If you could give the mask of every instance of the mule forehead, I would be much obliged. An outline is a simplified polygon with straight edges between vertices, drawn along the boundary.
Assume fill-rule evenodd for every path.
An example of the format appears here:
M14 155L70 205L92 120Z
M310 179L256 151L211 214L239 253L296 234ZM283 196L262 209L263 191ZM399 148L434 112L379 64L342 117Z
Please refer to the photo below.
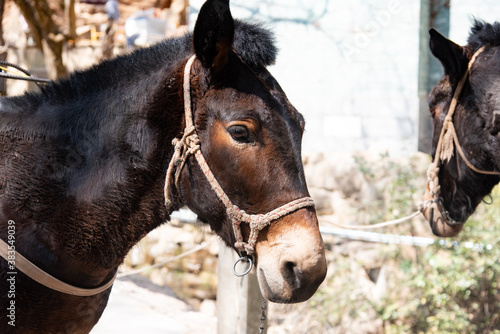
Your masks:
M492 47L482 52L471 65L466 84L469 88L462 91L458 104L457 109L464 108L468 110L474 105L480 108L485 108L484 103L489 103L491 98L495 98L500 87L500 47ZM456 85L451 83L450 78L445 74L442 79L436 84L429 95L428 100L431 111L438 105L444 102L450 102L453 96L454 89Z
M247 167L268 175L275 175L272 181L280 180L281 187L289 187L291 199L307 193L301 158L301 142L303 123L303 118L290 103L278 84L274 85L273 79L270 74L266 76L257 74L243 65L238 70L231 73L239 73L238 77L232 77L222 84L218 84L207 92L200 110L201 117L197 117L197 128L202 131L206 125L210 129L209 133L215 138L226 138L227 142L223 146L219 141L216 146L220 147L231 146L231 140L225 131L239 121L250 128L256 142L251 144L256 150L248 148L244 158L261 162L257 165L249 163ZM275 190L265 191L271 193Z
M242 92L234 88L223 88L213 93L207 99L206 108L207 106L208 125L211 126L214 120L220 121L228 127L235 122L241 121L252 122L256 137L260 139L261 144L274 146L274 154L277 156L286 156L287 161L294 156L293 163L300 169L301 162L300 151L302 132L302 125L295 113L298 114L295 109L287 108L289 106L281 101L269 91L252 94Z
M500 47L495 47L483 52L472 65L469 77L470 84L473 89L474 96L481 100L478 102L487 102L483 99L487 98L487 99L498 96L498 91L500 84Z
M302 131L304 127L304 119L300 113L294 108L273 76L263 66L255 71L251 69L238 59L229 66L222 84L218 85L220 89L216 95L216 99L226 108L220 108L222 112L219 116L224 117L228 120L232 117L243 117L254 118L260 121L263 125L267 125L275 127L281 124L285 125L292 130Z
M207 99L207 106L214 111L215 116L221 120L227 122L238 120L251 119L259 122L263 126L270 124L276 125L277 120L281 123L288 122L295 123L295 125L300 126L295 117L291 117L291 111L286 104L281 101L270 92L266 92L263 94L248 94L233 88L224 88L213 92Z

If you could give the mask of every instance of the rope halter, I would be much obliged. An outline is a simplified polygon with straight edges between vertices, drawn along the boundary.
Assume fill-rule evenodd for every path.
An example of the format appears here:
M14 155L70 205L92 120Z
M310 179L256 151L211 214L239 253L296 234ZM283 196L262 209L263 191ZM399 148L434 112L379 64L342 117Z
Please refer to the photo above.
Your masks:
M227 216L231 219L234 233L236 239L235 248L241 252L245 252L249 256L254 254L259 231L263 229L273 221L300 209L306 207L313 207L314 203L312 198L308 197L299 198L281 206L265 214L249 214L232 203L211 171L201 151L200 141L193 123L193 119L191 107L190 77L192 64L196 57L194 54L185 65L183 81L183 88L185 119L186 125L182 139L175 138L172 143L175 147L174 153L167 170L165 184L165 204L169 209L171 202L169 188L175 174L175 186L178 190L178 184L181 172L189 156L194 155L199 165L214 191L225 206ZM243 222L249 223L250 233L248 242L244 242L240 225Z
M500 173L496 171L487 171L476 168L466 157L460 144L457 135L453 122L453 115L456 109L460 95L464 87L472 65L480 53L484 51L485 47L484 46L477 50L469 62L467 71L464 74L458 84L453 97L447 114L444 120L436 149L434 160L430 165L427 172L429 189L434 202L436 202L442 205L442 200L440 196L440 187L438 178L440 167L439 165L441 161L445 163L449 162L454 153L454 147L468 167L477 173L489 175L500 175ZM447 218L449 224L458 224L450 218L448 212L443 208L443 216Z

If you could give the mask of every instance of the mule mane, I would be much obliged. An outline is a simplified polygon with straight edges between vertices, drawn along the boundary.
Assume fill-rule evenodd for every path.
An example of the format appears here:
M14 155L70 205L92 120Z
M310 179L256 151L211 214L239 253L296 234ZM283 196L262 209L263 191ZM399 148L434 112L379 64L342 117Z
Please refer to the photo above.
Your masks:
M492 24L485 22L481 20L475 20L471 29L471 32L468 38L468 43L467 48L471 55L477 51L481 47L487 45L494 47L496 46L500 46L500 22L496 22Z
M149 47L136 50L132 53L120 56L108 61L103 62L83 71L77 71L69 77L43 87L42 91L44 98L69 99L84 95L97 93L117 83L136 82L152 74L169 65L188 57L193 52L192 39L192 32L181 37L168 39ZM277 53L274 36L270 31L257 24L248 23L235 20L235 35L233 47L235 51L247 65L254 69L274 64Z

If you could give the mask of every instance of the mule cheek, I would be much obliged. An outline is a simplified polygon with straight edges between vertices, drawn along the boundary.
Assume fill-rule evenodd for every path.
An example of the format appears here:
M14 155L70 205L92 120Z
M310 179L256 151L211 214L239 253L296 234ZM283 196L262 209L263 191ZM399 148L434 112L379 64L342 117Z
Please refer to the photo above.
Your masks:
M262 294L270 301L282 303L292 303L305 301L313 295L326 276L326 262L324 244L318 228L316 217L312 210L303 209L271 224L267 231L260 236L256 247L257 259L257 273Z

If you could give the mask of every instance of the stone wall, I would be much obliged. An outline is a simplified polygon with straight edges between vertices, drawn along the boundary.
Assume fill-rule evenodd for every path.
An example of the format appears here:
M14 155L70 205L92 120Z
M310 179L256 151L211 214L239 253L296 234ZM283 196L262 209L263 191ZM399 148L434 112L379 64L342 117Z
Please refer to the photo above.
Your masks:
M417 153L407 158L393 158L386 154L359 152L352 155L338 152L307 153L304 158L304 167L309 190L316 203L316 207L318 214L327 220L342 224L375 224L380 217L380 212L392 210L395 216L404 214L405 209L409 213L415 210L425 190L426 184L426 171L430 161L430 157L422 153ZM404 210L397 207L400 201L404 201Z
M169 260L183 253L191 250L203 243L208 243L207 247L196 252L168 263L158 268L149 269L140 274L147 277L154 283L160 286L168 286L181 298L187 301L197 309L201 308L204 301L204 308L209 308L212 315L215 311L215 306L208 306L215 300L217 289L217 258L219 250L219 239L207 227L197 223L186 223L174 218L172 221L159 227L150 233L133 248L126 258L122 269L125 273L134 269L143 268Z
M296 108L305 115L307 125L303 143L304 151L341 151L349 153L355 150L389 150L393 152L416 151L416 126L418 109L417 88L419 1L394 0L372 1L361 0L349 1L279 1L275 0L259 1L231 0L231 10L235 17L263 22L276 33L277 43L280 50L276 64L270 70L279 82ZM199 8L204 0L190 1L192 8L190 22L194 23Z

